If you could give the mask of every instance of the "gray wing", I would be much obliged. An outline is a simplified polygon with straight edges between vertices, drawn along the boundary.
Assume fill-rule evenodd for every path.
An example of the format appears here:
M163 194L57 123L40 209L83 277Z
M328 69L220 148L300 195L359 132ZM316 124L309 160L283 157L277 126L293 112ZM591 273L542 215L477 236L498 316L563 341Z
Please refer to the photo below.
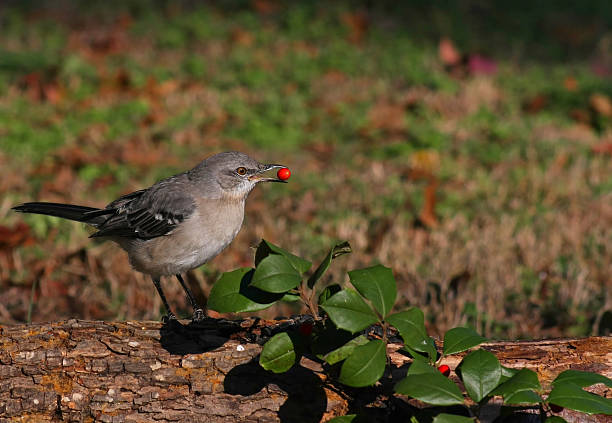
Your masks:
M112 202L104 209L98 212L93 212L98 216L109 216L97 226L98 231L90 237L105 237L112 236L149 239L169 234L173 230L193 213L195 209L195 201L189 193L184 176L180 175L159 182L148 189L128 194Z

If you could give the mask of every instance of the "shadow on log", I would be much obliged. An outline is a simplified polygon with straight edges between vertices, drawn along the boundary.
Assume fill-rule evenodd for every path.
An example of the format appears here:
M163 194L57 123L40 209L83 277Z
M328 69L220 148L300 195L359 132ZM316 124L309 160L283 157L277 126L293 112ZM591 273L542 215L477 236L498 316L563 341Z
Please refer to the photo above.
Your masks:
M409 359L398 351L400 345L389 345L389 353L394 370L375 387L364 389L349 389L329 379L319 362L305 358L289 372L279 375L263 370L258 363L262 339L291 325L294 321L267 321L248 319L241 321L210 321L196 325L173 322L163 325L156 322L104 322L71 320L64 322L0 327L0 422L16 421L189 422L320 422L335 416L358 412L366 414L369 421L410 421L410 416L430 412L423 404L393 395L393 385L405 373ZM528 367L538 372L544 387L560 372L570 367L612 376L612 338L597 337L582 339L521 342L504 342L485 344L485 348L495 353L505 366ZM566 410L560 415L569 421L607 421L605 417L573 414ZM460 355L446 358L445 363L454 368L461 359ZM597 385L593 391L611 397L612 391ZM514 414L512 421L527 421L534 418L532 413L521 420Z

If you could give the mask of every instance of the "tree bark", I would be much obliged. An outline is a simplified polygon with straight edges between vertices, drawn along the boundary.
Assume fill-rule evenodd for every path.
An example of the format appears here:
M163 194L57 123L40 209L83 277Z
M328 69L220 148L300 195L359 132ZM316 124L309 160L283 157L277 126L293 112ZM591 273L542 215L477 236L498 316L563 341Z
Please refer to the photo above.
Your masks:
M365 389L348 389L329 379L319 362L305 358L289 372L277 375L264 371L259 365L260 341L275 331L291 325L292 321L267 321L248 319L240 322L220 321L185 326L179 323L70 321L28 325L0 326L0 422L16 421L187 422L318 422L349 413L366 413L370 421L406 421L425 406L393 395L392 386L404 375L410 359L399 351L399 344L390 344L389 350L393 371L377 386ZM612 337L593 337L582 339L488 343L483 347L493 352L505 366L527 367L537 371L545 388L562 371L569 368L592 371L612 377ZM580 415L566 411L560 414L569 421L608 421L606 417ZM461 361L461 356L451 356L443 361L453 369ZM597 384L592 392L612 397L612 391Z

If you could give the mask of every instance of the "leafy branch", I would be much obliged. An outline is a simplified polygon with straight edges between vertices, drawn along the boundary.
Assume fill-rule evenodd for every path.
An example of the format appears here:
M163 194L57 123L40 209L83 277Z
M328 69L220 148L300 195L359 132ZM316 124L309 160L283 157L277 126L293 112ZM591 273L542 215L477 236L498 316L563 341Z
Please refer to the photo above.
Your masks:
M543 422L556 423L566 421L555 415L562 407L589 414L612 415L612 400L587 392L583 388L600 383L612 388L612 380L599 374L570 370L560 373L552 383L552 390L546 393L541 386L536 373L528 369L512 369L501 365L495 355L483 349L474 349L487 340L470 328L460 327L451 329L444 335L442 352L437 351L435 342L426 332L424 314L419 308L413 307L397 312L392 312L397 296L397 286L391 269L380 265L349 271L348 275L353 288L343 288L338 284L323 284L322 278L334 259L352 251L347 242L335 245L307 278L312 263L262 239L255 255L255 268L242 268L223 274L212 290L208 306L219 312L250 312L264 309L280 301L302 301L314 319L314 323L305 323L298 329L276 334L265 343L260 358L260 364L264 369L277 373L285 372L295 365L303 354L308 354L332 367L340 366L337 381L351 387L364 387L374 385L382 378L388 365L387 347L389 330L393 327L403 339L403 349L414 359L405 376L394 384L395 392L439 407L460 406L461 414L442 412L433 419L433 423L459 423L479 420L481 407L494 397L502 397L505 404L519 407L539 406ZM457 384L449 379L450 367L438 363L446 356L471 350L454 370L466 391L465 396ZM376 324L383 330L380 339L370 339L363 331ZM336 423L353 421L359 416L349 415L333 419Z

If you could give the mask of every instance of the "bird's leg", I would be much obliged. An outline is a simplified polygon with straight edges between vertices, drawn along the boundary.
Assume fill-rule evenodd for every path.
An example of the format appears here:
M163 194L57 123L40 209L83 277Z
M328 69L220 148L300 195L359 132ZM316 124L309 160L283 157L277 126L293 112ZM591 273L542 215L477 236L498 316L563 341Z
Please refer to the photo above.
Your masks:
M160 282L159 278L154 278L152 277L153 282L161 298L165 308L166 308L167 314L166 318L169 320L176 320L176 315L172 312L164 293L160 284Z
M198 304L191 290L182 277L181 274L176 274L176 276L184 290L192 306L194 312L193 313L192 321L196 322L200 322L206 319L206 313L204 309Z

